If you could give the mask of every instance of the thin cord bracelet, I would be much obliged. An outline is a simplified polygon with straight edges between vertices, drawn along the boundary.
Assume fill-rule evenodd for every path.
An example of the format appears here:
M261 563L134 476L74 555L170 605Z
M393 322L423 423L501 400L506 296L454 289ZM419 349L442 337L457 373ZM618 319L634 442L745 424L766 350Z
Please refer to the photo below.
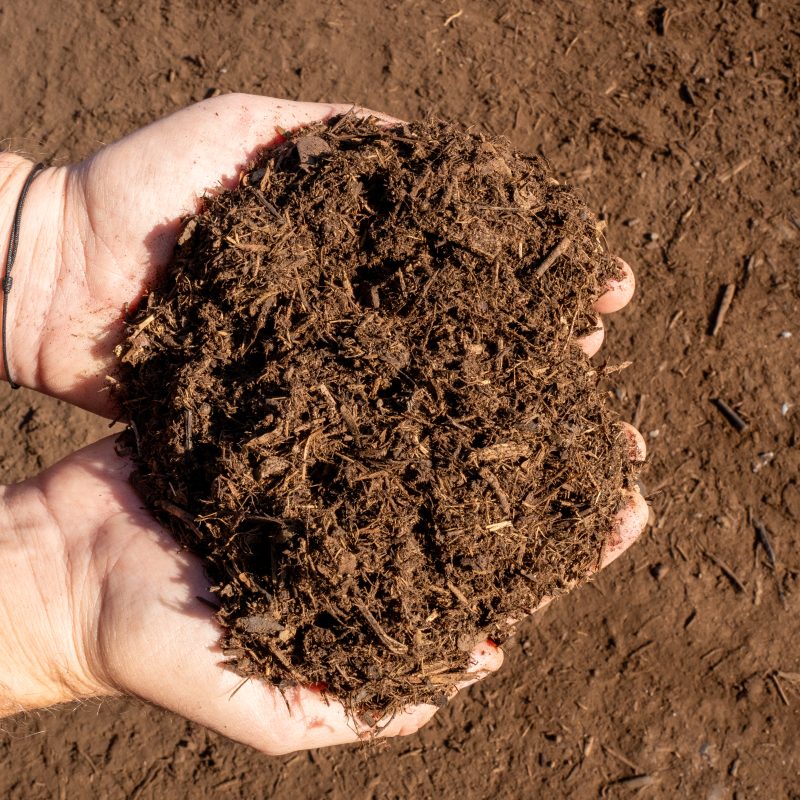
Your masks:
M13 220L4 276L2 282L3 299L1 340L3 364L8 382L13 390L21 387L13 380L8 360L7 337L8 296L13 285L13 280L11 274L15 259L19 240L20 227L23 205L31 185L37 174L44 169L44 164L38 162L30 172L22 188Z

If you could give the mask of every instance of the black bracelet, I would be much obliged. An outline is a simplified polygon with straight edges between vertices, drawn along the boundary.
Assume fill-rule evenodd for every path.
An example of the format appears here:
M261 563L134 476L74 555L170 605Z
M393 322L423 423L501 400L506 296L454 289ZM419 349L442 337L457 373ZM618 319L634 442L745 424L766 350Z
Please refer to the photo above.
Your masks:
M31 185L37 174L44 168L44 164L38 163L33 168L29 174L23 186L17 205L13 220L4 276L2 281L3 299L2 329L1 338L3 363L7 379L12 389L21 388L12 378L7 355L7 329L8 297L13 284L11 273L15 259L18 245L21 219L24 202Z

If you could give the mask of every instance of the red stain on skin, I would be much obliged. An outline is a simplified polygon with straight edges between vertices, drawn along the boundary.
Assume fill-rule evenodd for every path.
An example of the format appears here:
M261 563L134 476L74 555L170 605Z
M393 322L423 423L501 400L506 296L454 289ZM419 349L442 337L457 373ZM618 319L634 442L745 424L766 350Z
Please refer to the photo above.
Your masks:
M286 129L279 126L275 126L275 137L271 141L268 146L274 146L278 144L282 144L283 142L287 141L287 136L288 132Z
M616 527L609 535L606 544L607 549L611 550L615 550L621 546L623 542L622 537Z
M333 726L328 723L323 719L319 717L310 718L306 724L306 730L312 730L326 729L333 734L334 730Z

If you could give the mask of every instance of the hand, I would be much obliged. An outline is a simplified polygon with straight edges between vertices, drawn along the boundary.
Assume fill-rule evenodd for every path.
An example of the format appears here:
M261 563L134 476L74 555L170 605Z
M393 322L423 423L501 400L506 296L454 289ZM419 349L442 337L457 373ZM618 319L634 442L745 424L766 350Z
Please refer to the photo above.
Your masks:
M355 740L359 736L340 705L302 687L282 696L276 689L254 681L244 682L224 667L212 611L196 597L208 597L200 562L184 553L144 510L127 482L128 467L107 440L75 454L32 481L7 489L3 496L10 534L0 542L0 567L20 577L0 591L0 630L14 633L0 638L0 674L7 698L17 700L5 712L93 695L129 693L163 706L269 753ZM114 415L113 403L102 390L106 375L113 370L113 347L121 339L125 306L135 304L168 263L183 216L196 210L200 196L218 186L235 185L240 167L281 131L349 110L350 106L320 105L230 94L197 104L137 132L74 167L51 169L36 178L26 203L11 304L11 362L18 382L97 412ZM604 561L608 563L634 541L644 527L648 508L639 494L632 495ZM8 157L0 165L0 197L15 199L31 165ZM422 705L392 719L382 735L414 732L436 711ZM597 302L598 313L621 309L633 293L633 276L625 265L625 277ZM499 666L503 652L487 644L473 654L476 676ZM0 203L0 235L8 229L12 203ZM589 354L601 347L602 327L582 343ZM643 441L632 431L632 445L643 458Z
M7 698L15 698L16 704L0 703L0 712L11 713L80 698L125 693L143 698L264 751L273 754L358 740L369 731L346 717L342 705L309 688L289 689L283 697L278 689L256 680L245 681L223 666L224 658L218 645L220 631L203 599L211 600L200 560L177 549L175 542L146 511L128 481L130 463L116 455L112 437L77 452L31 481L1 490L0 521L4 535L0 548L0 574L15 576L0 593L0 680ZM381 730L382 737L411 733L423 725L437 709L426 704L397 715ZM487 644L475 651L471 669L478 675L501 665L502 651Z
M217 188L236 186L240 169L260 149L280 139L280 132L351 110L353 106L306 103L234 94L203 101L162 119L101 150L78 165L47 169L34 180L26 202L10 304L9 340L12 369L17 382L106 416L115 416L114 404L105 388L105 377L114 370L113 348L122 338L126 307L134 307L148 287L156 283L171 256L183 216L196 212L201 196ZM23 159L7 157L5 186L7 228L0 216L0 233L9 229L14 204L31 165ZM631 269L623 264L624 275L596 305L599 313L614 312L626 304L635 290ZM591 354L598 350L603 338L602 326L585 340L584 347ZM0 163L0 193L3 188L3 167Z
M15 576L0 585L0 715L88 697L126 694L140 697L270 754L356 741L370 731L347 718L342 705L310 688L293 688L284 693L260 681L243 680L226 668L218 643L220 631L204 598L211 601L201 563L192 555L179 551L170 535L144 509L127 479L131 464L115 454L113 440L109 437L74 454L32 480L0 490L0 574ZM415 733L437 710L437 706L421 705L394 716L379 733L380 737ZM617 538L605 554L604 567L625 550L639 534L644 520L635 513L622 513ZM473 652L470 670L479 678L502 665L503 653L487 642Z
M106 416L115 416L113 402L105 389L105 377L115 369L113 348L122 338L126 307L135 306L147 288L155 284L171 256L183 216L196 212L202 196L219 188L236 186L240 170L260 149L281 139L280 132L351 110L353 106L296 102L243 95L226 95L193 105L127 136L76 165L45 170L33 182L25 205L12 295L9 332L11 368L17 382ZM23 159L6 157L6 197L15 201L31 165ZM9 201L6 228L0 215L0 232L8 231L13 207ZM0 193L3 189L3 170L0 164Z

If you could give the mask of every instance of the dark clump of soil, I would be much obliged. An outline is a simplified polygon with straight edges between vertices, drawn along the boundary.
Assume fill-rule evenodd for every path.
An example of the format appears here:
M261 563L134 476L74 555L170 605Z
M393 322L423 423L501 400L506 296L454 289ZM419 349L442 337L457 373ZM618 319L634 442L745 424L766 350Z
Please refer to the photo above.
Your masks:
M383 711L420 701L441 702L468 668L470 649L486 636L502 642L514 618L585 577L597 564L633 469L620 427L603 402L602 368L593 367L575 342L597 324L591 306L619 268L600 246L600 225L570 190L551 179L542 158L515 153L505 141L472 134L438 121L384 130L373 121L346 117L302 131L263 155L242 174L238 188L205 200L203 211L186 222L168 278L146 298L121 348L120 401L133 426L138 489L179 542L203 557L219 603L226 657L237 672L277 683L323 683L353 711Z

